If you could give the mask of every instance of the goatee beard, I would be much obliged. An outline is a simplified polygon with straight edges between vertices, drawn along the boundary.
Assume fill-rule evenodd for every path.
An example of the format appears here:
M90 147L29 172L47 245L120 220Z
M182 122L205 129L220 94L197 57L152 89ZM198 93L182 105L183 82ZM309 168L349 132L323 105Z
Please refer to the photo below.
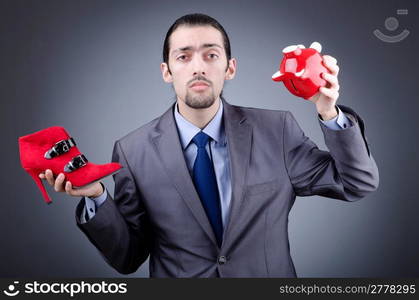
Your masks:
M185 98L185 104L192 108L197 109L204 109L209 107L213 105L216 99L215 95L214 95L213 91L208 95L197 95L195 96L191 95L189 91L187 91Z

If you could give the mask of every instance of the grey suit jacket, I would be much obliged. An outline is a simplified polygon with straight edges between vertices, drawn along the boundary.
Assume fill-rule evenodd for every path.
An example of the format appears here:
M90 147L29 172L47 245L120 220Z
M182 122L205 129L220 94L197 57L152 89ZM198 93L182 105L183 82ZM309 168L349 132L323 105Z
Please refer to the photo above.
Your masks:
M98 250L110 266L123 274L134 273L150 255L149 268L152 277L297 277L290 253L288 234L288 216L296 196L319 195L349 201L356 201L378 188L378 170L365 137L363 120L349 107L339 106L354 121L354 126L340 131L331 130L320 123L329 152L320 150L303 132L290 112L240 107L228 104L223 98L224 108L223 118L232 173L232 200L230 218L224 233L221 249L217 246L216 239L196 191L184 158L173 113L173 106L160 117L137 129L115 142L112 161L122 163L123 169L113 176L115 183L114 199L109 195L91 220L82 224L79 219L84 203L82 198L76 209L76 220L79 227Z

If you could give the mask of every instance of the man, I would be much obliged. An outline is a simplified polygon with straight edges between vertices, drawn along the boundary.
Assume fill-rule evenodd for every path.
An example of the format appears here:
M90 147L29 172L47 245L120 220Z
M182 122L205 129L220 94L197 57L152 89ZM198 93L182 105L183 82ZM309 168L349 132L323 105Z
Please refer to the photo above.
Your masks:
M320 150L304 134L290 112L230 106L221 95L224 81L234 79L237 61L231 57L229 39L222 26L211 17L199 14L182 16L170 28L165 39L161 69L164 81L173 85L178 100L163 115L115 142L112 160L123 164L123 169L114 176L115 186L114 199L99 182L80 189L73 189L62 173L54 179L50 170L40 175L59 191L74 196L83 196L76 210L77 224L110 265L122 274L133 273L150 256L150 277L295 277L296 273L290 254L288 238L288 215L296 196L320 195L348 201L357 201L378 187L378 171L365 137L362 119L349 108L335 105L339 94L337 60L330 56L323 56L324 64L332 72L323 76L329 84L311 98L321 119L320 125L330 152Z

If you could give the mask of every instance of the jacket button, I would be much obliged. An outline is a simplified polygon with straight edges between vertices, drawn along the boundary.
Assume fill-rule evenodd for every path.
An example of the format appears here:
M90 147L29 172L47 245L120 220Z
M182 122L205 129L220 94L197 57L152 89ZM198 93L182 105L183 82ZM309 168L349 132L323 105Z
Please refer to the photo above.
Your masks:
M226 257L224 256L220 256L218 259L218 264L222 265L226 263L227 261Z

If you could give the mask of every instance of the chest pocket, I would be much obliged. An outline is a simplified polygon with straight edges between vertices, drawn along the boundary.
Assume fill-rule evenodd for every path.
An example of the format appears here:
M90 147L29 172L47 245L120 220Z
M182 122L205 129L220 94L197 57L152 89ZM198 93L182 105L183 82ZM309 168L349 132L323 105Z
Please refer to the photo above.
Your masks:
M279 184L277 179L271 181L255 184L246 186L246 196L249 196L263 194L267 193L272 192L278 189L278 186Z

